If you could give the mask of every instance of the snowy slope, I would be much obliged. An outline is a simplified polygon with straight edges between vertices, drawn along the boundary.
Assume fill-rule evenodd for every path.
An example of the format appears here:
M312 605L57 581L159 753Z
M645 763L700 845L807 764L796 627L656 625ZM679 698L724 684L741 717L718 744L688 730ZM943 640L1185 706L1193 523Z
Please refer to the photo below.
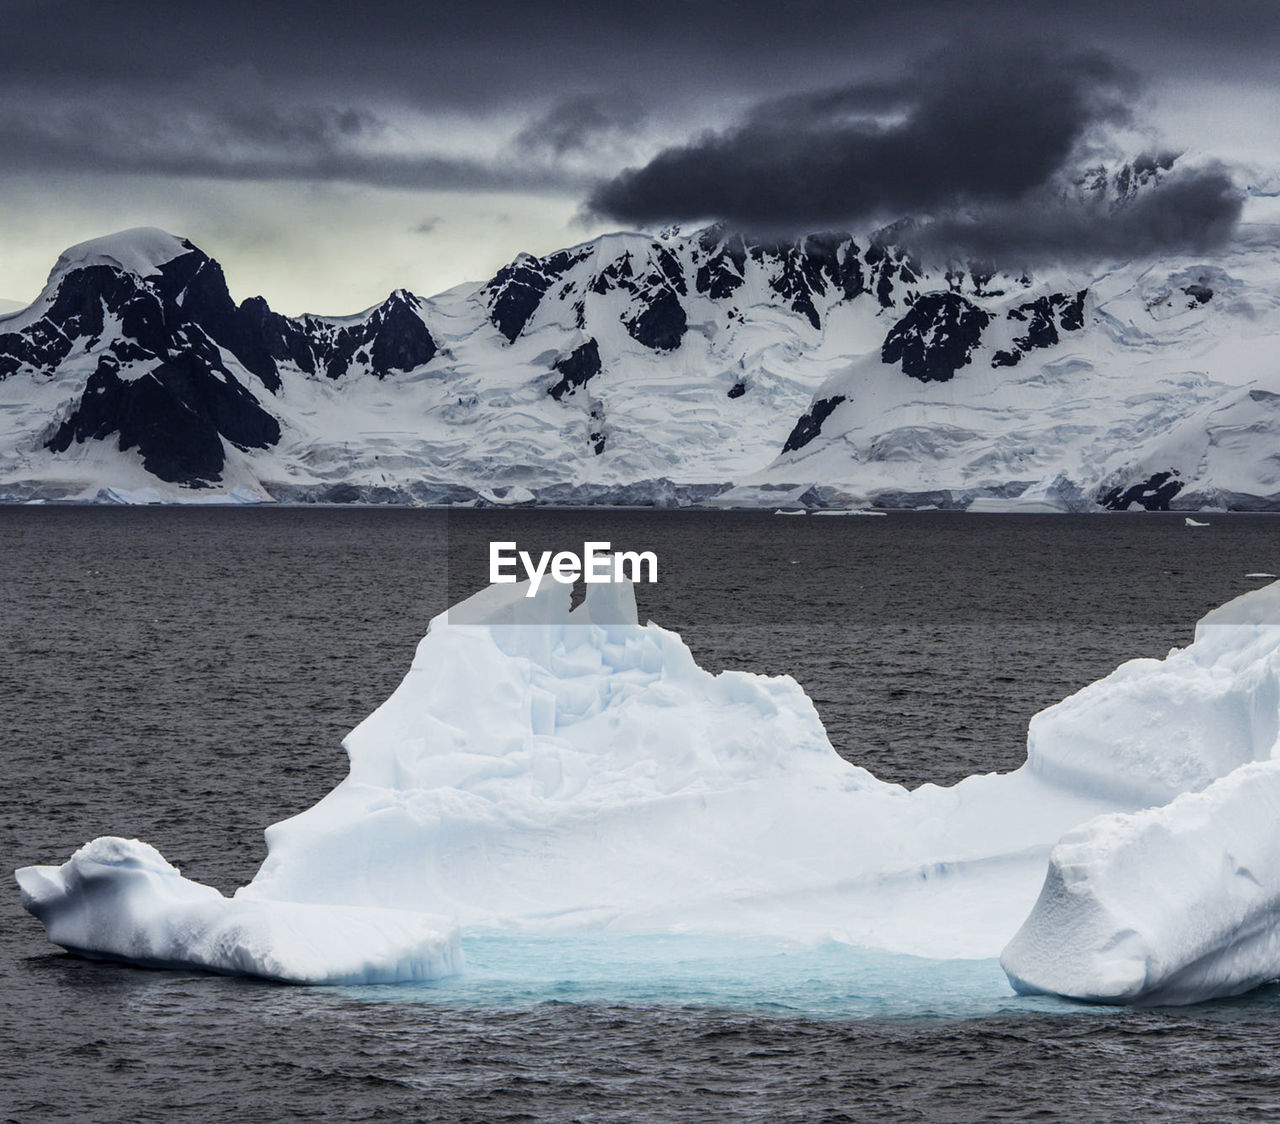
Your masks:
M1239 246L1211 260L1166 260L1126 263L1088 280L1055 277L981 304L990 321L964 351L964 362L942 381L921 381L875 351L830 377L814 396L821 416L801 447L788 451L753 480L820 481L887 503L896 492L932 492L942 506L964 506L971 497L1019 493L1023 504L1081 511L1095 505L1274 507L1280 500L1280 462L1273 455L1280 424L1280 244L1273 224L1244 225ZM1032 305L1083 292L1082 324L1073 330L1062 322L1062 301L1047 319L1058 342L1024 351L1011 366L1017 340L1031 336ZM925 349L948 325L936 313L919 328Z
M187 241L147 228L88 242L64 252L32 307L0 316L0 498L466 502L531 494L540 502L777 504L781 496L815 506L1012 506L1058 510L1143 507L1280 507L1280 463L1275 460L1280 363L1273 358L1280 317L1280 204L1262 185L1249 200L1239 239L1213 257L1123 263L1106 269L1006 274L971 265L928 271L895 244L899 227L872 235L818 234L790 243L760 244L715 228L688 234L612 234L538 259L523 254L492 279L424 299L404 291L352 318L280 317L260 297L234 303L219 265ZM1142 186L1121 171L1101 180L1122 204Z

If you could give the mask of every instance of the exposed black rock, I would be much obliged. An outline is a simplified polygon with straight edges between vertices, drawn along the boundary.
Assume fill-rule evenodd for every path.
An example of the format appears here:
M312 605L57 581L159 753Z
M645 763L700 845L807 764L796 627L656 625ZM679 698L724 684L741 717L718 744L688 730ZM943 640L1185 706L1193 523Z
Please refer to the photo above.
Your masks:
M1148 511L1168 511L1172 500L1184 487L1177 470L1154 473L1148 479L1124 489L1116 487L1099 496L1097 502L1108 510L1123 511L1135 503Z
M273 393L281 387L278 362L291 362L308 375L322 369L333 378L345 372L362 350L372 373L380 378L394 369L410 369L431 360L437 347L417 312L418 298L398 291L361 322L339 326L312 316L298 320L274 314L262 297L248 299L237 307L230 297L220 265L187 242L188 252L160 265L155 273L143 279L106 264L73 269L60 279L45 315L20 332L0 334L0 378L26 367L50 375L73 350L89 351L99 343L108 313L119 320L121 337L110 344L111 353L123 363L169 359L183 350L191 330L229 352Z
M1197 304L1202 305L1208 303L1212 298L1214 294L1214 290L1210 287L1203 284L1195 283L1185 287L1182 291L1193 299L1189 306L1194 308Z
M1084 304L1088 289L1082 289L1072 298L1068 299L1064 297L1063 302L1059 306L1059 323L1062 329L1068 331L1078 331L1084 328Z
M911 226L910 222L903 222L883 229L877 232L863 257L868 272L865 284L867 291L874 291L882 308L888 308L894 305L895 278L907 286L917 281L921 272L921 266L906 252L895 248L893 239Z
M575 349L567 356L563 356L554 363L554 369L560 373L560 379L548 388L548 393L559 402L566 394L572 395L577 388L586 384L591 378L600 373L602 367L597 340L591 338Z
M172 330L182 323L196 324L211 339L232 353L248 371L258 376L273 393L281 386L275 361L261 331L261 321L237 307L230 296L221 266L193 246L190 252L161 265L157 276L148 286L161 298L165 324ZM163 354L167 344L162 339L148 341L126 325L126 332L158 355Z
M605 430L602 406L598 403L593 403L590 412L590 426L589 441L595 455L602 455L605 449L607 438Z
M259 367L266 369L266 364L259 361L253 366L243 358L244 353L252 352L255 345L275 362L292 362L306 374L316 374L315 342L298 321L273 312L264 298L258 296L244 300L239 307L239 318L241 329L246 337L237 356L273 390L278 389L278 376L272 363L272 372L276 380L275 386L264 377Z
M746 391L746 387L744 383L740 381L732 386L727 393L727 398L734 399L742 397Z
M1083 306L1087 290L1080 290L1074 297L1059 293L1041 297L1008 310L1008 319L1027 323L1026 333L1014 339L1012 350L998 350L992 357L991 367L1015 366L1028 351L1054 346L1060 342L1059 327L1065 331L1077 331L1083 327Z
M484 288L489 301L491 322L510 343L515 341L551 286L573 266L589 254L590 250L562 250L543 259L524 254L514 262L500 270Z
M331 379L342 378L356 363L367 367L380 380L395 370L410 370L429 362L437 352L437 345L417 311L421 303L417 297L403 290L397 290L363 320L353 324L339 323L308 317L304 323L317 368Z
M782 453L794 451L804 447L820 434L823 423L840 404L847 400L845 396L838 395L828 398L816 400L809 409L797 422L783 446Z
M674 255L664 247L659 245L654 248L653 254L657 267L657 272L650 275L646 280L650 286L660 285L663 280L681 296L688 295L682 267Z
M532 266L518 262L503 268L489 285L494 289L489 313L491 321L509 342L514 342L536 309L551 282Z
M747 251L743 237L737 234L723 237L719 228L711 228L702 234L699 244L708 255L700 265L695 276L695 290L713 300L722 300L731 296L744 282L744 273Z
M419 299L404 291L397 291L368 322L371 339L370 353L373 373L380 378L390 371L409 371L425 364L435 356L437 348L434 340L417 311Z
M653 294L639 313L626 322L625 326L629 334L642 345L657 351L669 351L679 347L687 329L687 317L684 307L673 290L664 288Z
M795 243L760 244L751 251L762 261L770 257L778 263L769 286L787 302L792 310L805 316L816 330L821 328L821 318L814 297L837 290L840 299L851 300L865 291L864 276L856 245L847 234L826 232L808 236Z
M47 444L55 452L65 452L72 443L118 435L120 450L139 449L146 470L166 481L195 487L219 481L224 463L223 437L242 448L266 448L280 440L279 422L264 410L250 392L224 369L217 369L208 356L197 349L172 357L139 377L121 380L115 361L104 356L88 380L80 400Z
M926 294L920 297L911 309L889 332L881 349L882 362L889 364L901 362L903 373L924 382L950 380L959 368L969 363L972 351L980 342L982 333L990 321L990 316L958 293L947 291Z
M142 346L166 338L163 310L154 296L140 289L134 278L103 264L74 270L62 278L45 313L31 325L19 332L0 334L0 374L11 374L24 366L49 373L78 346L87 350L99 341L104 329L106 311L119 315L128 334L137 336Z

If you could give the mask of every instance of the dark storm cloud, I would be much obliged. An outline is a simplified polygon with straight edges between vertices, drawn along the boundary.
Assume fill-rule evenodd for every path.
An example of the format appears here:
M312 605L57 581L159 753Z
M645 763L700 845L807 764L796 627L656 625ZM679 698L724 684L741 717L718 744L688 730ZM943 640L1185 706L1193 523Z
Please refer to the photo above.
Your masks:
M952 207L959 204L1015 200L1062 168L1079 141L1099 124L1123 122L1137 82L1127 70L1095 52L1056 57L1039 48L997 55L987 50L931 56L915 67L911 80L860 84L767 102L755 109L741 126L663 151L643 167L630 169L600 186L588 201L592 212L620 221L641 224L706 217L761 231L799 231Z
M522 151L546 151L558 156L579 152L588 152L599 144L613 141L634 131L645 120L646 112L633 95L621 94L578 96L560 101L531 121L515 138L515 146Z
M1046 259L1064 262L1135 257L1178 251L1201 252L1228 242L1241 215L1243 197L1224 168L1210 166L1174 172L1120 203L1114 197L1042 192L1008 205L958 217L943 217L916 229L905 241L924 256L948 259L963 257L1026 265Z
M987 50L931 56L904 79L861 83L768 101L750 111L741 125L661 152L647 164L616 176L593 190L587 210L624 223L647 225L682 219L716 219L753 233L790 235L828 227L859 227L904 217L919 219L904 236L929 257L979 256L1007 261L1064 260L1204 249L1228 241L1240 216L1243 201L1224 168L1176 169L1122 202L1112 193L1072 189L1082 151L1110 127L1128 124L1138 81L1129 69L1096 52L1055 54L1042 47L1022 47L996 55Z
M866 206L902 197L914 209L937 204L926 177L943 161L964 174L958 186L980 201L1035 174L1072 137L1072 109L1094 122L1116 109L1122 67L1091 74L1078 46L1103 40L1129 63L1196 75L1269 75L1279 33L1272 0L1221 0L1207 17L1201 0L1164 0L1155 19L1149 6L1102 0L800 0L782 5L773 0L560 0L475 0L467 5L375 0L356 5L296 0L229 0L216 4L176 4L152 0L0 0L0 172L113 172L248 179L333 179L395 187L583 192L580 168L602 146L616 159L642 124L670 130L674 121L725 122L729 107L753 100L762 106L738 133L768 142L755 154L729 134L691 147L683 169L678 149L596 199L600 209L627 216L717 202L695 160L704 153L761 181L755 193L809 194L814 213L835 210L816 184L830 182L852 137L883 149L895 192L881 191L871 179L850 184ZM1006 43L1030 34L1064 45L1043 75L970 70L951 91L1025 147L1026 159L981 169L981 120L940 97L941 78L904 70L904 60L975 34ZM419 151L388 133L404 115L426 119L453 113L509 152L485 159ZM894 113L917 114L920 137L947 149L937 157L910 151L883 118ZM733 209L774 214L786 200L760 203L745 182L731 185ZM1051 94L1045 105L1029 95L1015 117L1006 80ZM638 90L649 112L644 121L623 90ZM686 177L684 200L669 198L678 172ZM512 140L513 122L547 105ZM783 91L826 86L827 93L778 97ZM830 145L805 146L805 129Z

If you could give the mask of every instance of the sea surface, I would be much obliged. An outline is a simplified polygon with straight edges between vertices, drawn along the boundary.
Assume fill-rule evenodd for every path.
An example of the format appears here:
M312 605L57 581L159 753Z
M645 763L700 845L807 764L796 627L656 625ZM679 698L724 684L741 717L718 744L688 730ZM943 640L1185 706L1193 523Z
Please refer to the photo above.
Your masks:
M1207 516L1210 527L1187 527L1181 515L1011 516L919 513L837 518L718 512L473 511L331 508L235 509L0 507L0 854L5 868L65 860L78 845L102 833L147 839L189 875L228 891L250 879L263 857L262 827L314 803L346 773L340 738L396 687L430 618L483 582L492 539L540 549L602 539L658 554L659 583L637 587L641 614L680 631L703 666L792 674L812 696L839 752L890 781L942 783L1022 763L1028 717L1134 656L1158 656L1190 641L1196 617L1280 570L1280 516ZM0 1121L330 1120L549 1121L1062 1121L1275 1119L1280 1116L1280 987L1197 1008L1134 1011L1012 996L995 961L940 963L841 948L789 949L743 942L472 939L466 977L429 986L347 989L296 988L192 973L151 972L69 957L48 943L11 884L0 895Z

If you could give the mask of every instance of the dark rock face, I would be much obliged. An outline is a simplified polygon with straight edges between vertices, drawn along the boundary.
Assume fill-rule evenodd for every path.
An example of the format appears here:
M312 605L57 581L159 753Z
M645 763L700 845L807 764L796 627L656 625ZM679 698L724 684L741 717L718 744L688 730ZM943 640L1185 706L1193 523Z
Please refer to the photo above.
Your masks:
M145 469L164 481L195 486L219 481L224 464L223 437L243 449L269 447L280 440L279 422L264 411L252 394L223 368L220 379L213 374L209 356L194 351L165 360L148 373L130 380L121 380L116 363L105 356L87 382L82 398L47 444L54 452L64 452L73 444L118 434L120 450L139 449Z
M253 371L274 391L278 388L277 362L291 362L308 375L316 373L316 358L314 352L314 342L298 322L272 311L263 297L246 298L239 307L239 321L247 338L236 353L247 368ZM261 373L268 367L264 355L270 360L271 377L275 379L275 385ZM259 350L254 354L255 343ZM247 353L253 360L244 358Z
M800 315L816 330L822 331L826 309L873 291L883 308L914 300L920 265L891 242L896 228L888 228L864 253L849 234L838 232L812 234L794 241L760 241L715 225L680 243L627 241L614 255L589 271L572 268L598 254L606 243L563 252L540 259L525 254L503 269L483 289L491 321L509 343L520 337L537 311L549 302L562 302L571 314L551 318L593 334L591 297L620 292L628 297L619 318L632 339L657 352L671 351L682 345L689 323L688 299L691 294L717 302L730 302L742 291L749 270L758 272L780 305ZM743 320L743 313L735 306L726 309L727 320ZM975 286L991 277L975 275Z
M687 329L687 316L684 308L674 291L670 289L663 289L652 295L640 312L626 322L626 330L636 341L653 350L668 351L679 347Z
M491 321L503 336L511 343L518 337L552 285L574 265L588 255L589 251L574 252L564 249L541 260L526 254L501 270L484 288L488 300Z
M341 378L357 363L368 366L375 377L381 379L394 370L408 371L429 362L437 352L436 343L417 312L421 302L417 297L403 290L398 290L360 322L352 325L340 325L310 317L304 320L305 336L314 357L312 368L321 370L331 379Z
M1084 326L1084 304L1088 289L1082 289L1075 294L1074 298L1069 299L1064 295L1060 295L1058 306L1059 324L1064 331L1080 331Z
M1184 293L1192 298L1189 307L1206 304L1211 300L1214 294L1214 289L1204 284L1194 283L1182 289Z
M1064 331L1077 331L1083 328L1083 313L1086 290L1081 290L1073 296L1065 294L1051 294L1009 310L1008 319L1025 323L1027 328L1024 334L1014 339L1012 349L996 351L991 360L992 367L1015 366L1028 351L1055 346L1060 340L1059 327Z
M743 237L737 234L722 238L719 228L712 228L703 233L699 241L700 248L708 255L699 266L695 275L695 288L697 292L717 301L727 299L743 284L747 251Z
M261 297L250 298L237 307L230 297L220 265L192 246L189 252L162 264L155 275L144 280L104 264L75 269L63 277L43 318L21 332L0 334L0 378L26 366L48 374L78 346L86 350L100 342L107 312L118 317L122 336L111 347L121 362L164 357L184 346L183 332L195 333L227 350L274 393L280 389L278 362L293 362L308 375L322 369L333 378L345 373L361 350L372 373L380 379L393 370L407 370L430 361L438 348L417 312L419 299L400 290L359 323L339 326L312 316L297 320L275 314Z
M959 368L969 363L972 351L980 342L982 333L990 321L990 315L954 291L927 294L920 297L908 313L889 331L881 350L881 359L886 365L901 362L903 373L924 382L950 380Z
M815 401L810 408L797 422L783 446L783 453L794 451L804 447L820 434L823 424L835 409L846 400L845 396L840 395Z
M280 441L279 423L223 362L227 352L273 393L281 388L278 363L292 362L305 373L344 374L357 358L377 377L423 365L436 354L436 344L418 312L420 301L409 293L397 292L360 322L338 325L315 318L292 319L273 313L262 298L250 298L237 307L230 297L221 267L188 242L184 253L158 266L156 272L143 278L106 264L72 269L59 279L45 314L23 330L0 335L0 379L26 368L37 376L54 377L63 359L98 348L109 326L117 336L108 343L79 400L46 445L55 452L65 452L72 443L118 435L121 450L138 449L148 470L164 481L197 486L219 481L223 464L223 440L243 449L268 447Z
M905 290L918 281L921 270L919 264L903 251L894 248L892 241L897 227L891 227L879 232L868 248L863 258L867 268L866 291L874 291L882 308L892 307L895 302L895 281L899 281Z
M687 296L687 287L679 261L667 248L656 242L650 244L647 255L639 257L628 249L591 278L587 286L591 292L600 296L618 290L632 298L630 315L624 314L623 323L630 336L644 346L657 351L669 351L680 347L687 328L687 315L681 298Z
M866 291L864 274L857 244L846 233L830 232L810 235L795 242L749 242L741 234L726 234L722 228L714 226L701 234L698 247L706 256L701 259L695 277L695 291L716 300L726 299L741 287L748 258L760 264L770 275L769 286L792 310L805 316L814 328L821 328L821 320L815 297L837 290L840 299L851 300Z
M593 377L599 374L602 368L598 345L596 339L592 338L576 348L570 354L559 359L554 363L554 368L562 377L548 389L547 393L558 401L566 395L572 395L577 388L584 385Z
M603 409L599 403L594 403L590 411L590 424L589 441L595 455L601 455L605 451L607 436L605 431Z
M736 399L742 397L746 391L746 387L744 383L740 381L732 386L727 393L727 397L731 399Z
M1116 487L1099 496L1097 502L1109 510L1121 511L1128 510L1131 505L1136 504L1148 511L1169 511L1171 500L1184 488L1177 469L1154 474L1146 480L1124 489Z

